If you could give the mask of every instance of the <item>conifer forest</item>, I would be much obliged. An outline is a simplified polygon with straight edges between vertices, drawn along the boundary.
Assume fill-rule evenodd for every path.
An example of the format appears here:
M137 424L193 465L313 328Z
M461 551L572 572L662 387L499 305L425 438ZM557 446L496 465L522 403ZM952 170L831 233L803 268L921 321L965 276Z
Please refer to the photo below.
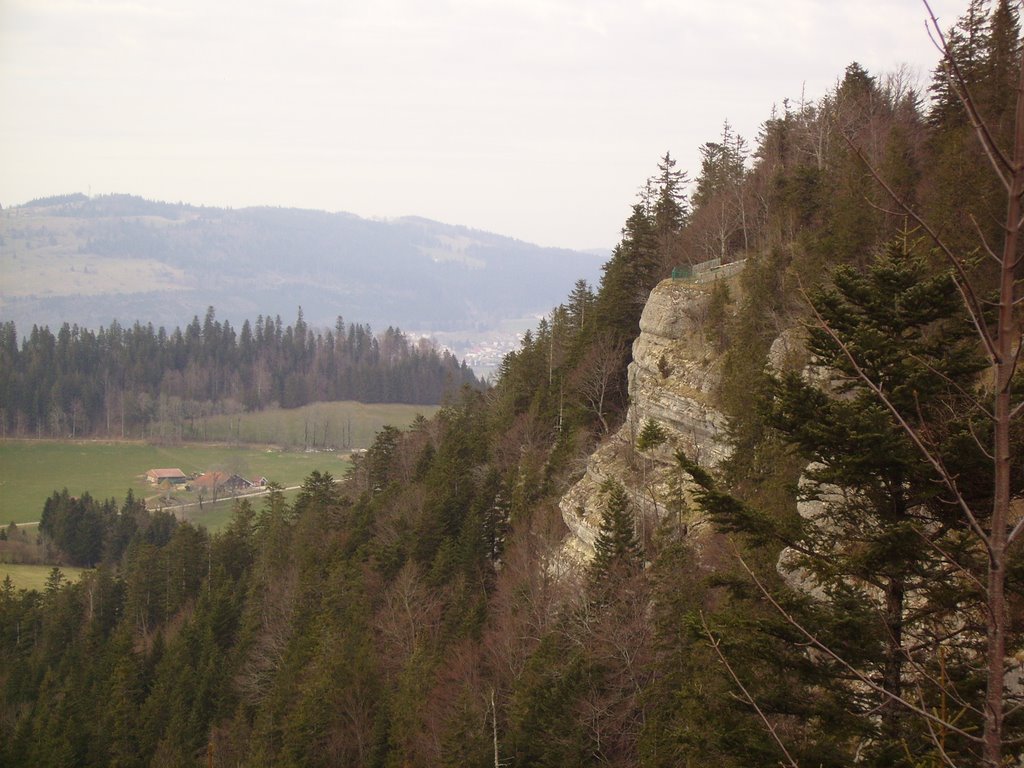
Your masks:
M395 327L375 336L369 326L337 320L334 329L319 333L308 326L299 307L296 323L285 326L279 316L244 321L238 334L227 320L218 322L214 307L209 307L201 324L197 315L184 329L166 330L137 322L127 329L115 322L96 331L64 323L55 334L47 327L33 326L20 345L14 322L0 324L0 430L6 436L145 437L153 422L166 421L179 426L198 417L278 406L292 409L312 402L345 401L440 404L447 392L480 384L468 367L427 340L413 341Z
M1024 201L1024 88L1019 1L971 0L955 25L933 25L937 64L925 81L850 64L824 96L781 101L753 137L740 136L728 122L700 148L700 168L680 169L670 152L655 159L597 286L583 281L506 355L494 383L481 385L464 366L391 330L378 339L358 325L322 335L262 318L239 335L213 315L169 334L144 328L34 330L19 349L13 327L0 328L1 418L10 432L91 432L138 428L161 399L197 406L230 397L249 408L344 397L445 403L437 415L403 431L386 427L344 478L312 473L293 502L276 489L260 501L237 500L229 526L217 534L147 509L133 498L83 504L53 490L45 530L71 559L96 565L73 583L55 569L43 592L0 586L0 766L577 766L1000 767L1024 765L1024 404L1020 384ZM631 365L647 348L634 344L651 290L708 262L735 270L705 286L686 320L699 330L688 342L718 375L711 396L725 419L723 459L673 445L671 493L649 505L651 457L666 451L667 428L654 409L631 427ZM614 435L627 435L618 470L597 472L600 519L585 558L568 545L563 497L589 470L588 458ZM692 387L677 364L654 357L663 386ZM85 513L103 520L88 543L68 534ZM383 367L398 371L384 393Z

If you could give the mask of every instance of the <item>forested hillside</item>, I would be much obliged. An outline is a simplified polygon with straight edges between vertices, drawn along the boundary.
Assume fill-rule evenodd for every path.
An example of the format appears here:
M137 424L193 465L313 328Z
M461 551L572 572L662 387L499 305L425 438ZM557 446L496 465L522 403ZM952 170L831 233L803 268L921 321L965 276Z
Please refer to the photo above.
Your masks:
M1018 2L974 0L948 37L950 58L922 93L905 77L849 66L832 91L813 102L782 102L750 146L729 127L703 146L692 183L666 153L637 201L596 291L583 282L506 358L495 386L486 393L471 389L404 433L385 428L343 484L314 473L292 506L275 493L258 509L243 500L224 534L139 519L77 585L53 581L43 594L0 589L0 763L7 765L580 766L1017 766L1024 729L1024 562L1020 554L1024 460L1016 366L1020 345L1021 197L1024 193L1024 89ZM711 470L680 450L676 499L650 528L639 526L635 506L648 456L666 437L656 420L635 427L628 476L607 478L594 558L581 564L566 553L559 501L596 445L625 420L631 346L647 296L674 268L710 259L746 262L738 278L714 283L692 321L702 329L694 343L722 370L716 399L729 421L730 460ZM800 339L800 352L769 366L769 350L785 334ZM798 515L797 502L819 504L817 516ZM659 373L667 382L681 376L666 360Z
M0 430L5 436L145 436L151 423L171 424L179 438L184 424L206 416L275 407L294 408L313 402L355 400L365 403L437 404L463 386L480 387L474 373L449 352L424 339L415 343L395 327L375 336L367 325L345 324L339 316L333 330L319 332L307 326L300 307L295 325L283 326L280 316L244 322L238 334L228 321L218 321L211 306L204 317L172 332L137 323L127 329L115 323L95 331L64 323L55 336L49 328L34 326L19 346L17 329L11 321L0 326Z

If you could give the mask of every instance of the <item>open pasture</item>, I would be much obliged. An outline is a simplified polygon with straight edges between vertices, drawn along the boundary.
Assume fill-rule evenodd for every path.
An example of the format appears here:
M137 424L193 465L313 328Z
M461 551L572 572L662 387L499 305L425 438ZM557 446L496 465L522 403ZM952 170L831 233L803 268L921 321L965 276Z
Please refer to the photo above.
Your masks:
M201 509L198 505L192 505L180 510L174 510L179 518L190 522L194 525L203 527L212 533L218 533L227 526L231 519L235 499L227 498L214 503L206 502ZM265 493L248 499L254 509L258 511L263 507L266 497ZM300 489L284 490L284 497L287 503L291 504L300 493ZM331 470L331 474L337 478L341 477L342 473Z
M48 565L12 564L0 563L0 583L2 583L5 577L9 576L16 590L25 589L43 591L54 566ZM85 569L65 566L60 566L60 570L67 581L74 581L78 579Z
M347 449L368 447L384 425L406 428L419 414L429 418L438 410L438 406L394 404L366 404L349 401L316 403L293 409L269 409L253 412L202 417L184 420L177 429L167 424L156 427L157 432L162 427L167 434L180 434L185 440L201 441L234 442L248 444L270 444L279 446Z
M94 497L123 499L129 488L141 499L159 494L142 476L149 468L176 467L189 474L215 469L248 477L263 476L286 487L297 485L313 470L325 471L340 478L348 468L347 451L324 450L324 447L367 448L384 424L405 428L420 414L430 417L438 406L340 402L314 404L295 409L272 409L259 412L198 418L165 432L204 442L162 443L92 440L70 441L0 440L0 523L38 521L45 499L65 486L73 496L88 492ZM216 530L228 513L205 503L202 512L185 509L183 515ZM181 501L197 500L186 493Z
M149 468L177 467L187 474L216 469L246 476L264 476L285 486L298 485L313 470L326 471L340 478L348 467L347 453L286 451L261 447L183 444L173 445L154 445L135 442L6 440L0 442L0 521L20 523L39 520L44 502L54 491L66 487L73 496L88 492L95 498L124 498L129 488L139 497L145 498L158 493L142 476Z

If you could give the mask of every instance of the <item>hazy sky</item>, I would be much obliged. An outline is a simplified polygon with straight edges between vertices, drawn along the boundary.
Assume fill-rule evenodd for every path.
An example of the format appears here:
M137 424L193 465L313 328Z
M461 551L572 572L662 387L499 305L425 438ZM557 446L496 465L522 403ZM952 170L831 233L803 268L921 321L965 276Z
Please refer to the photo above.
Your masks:
M938 58L925 30L921 0L287 0L0 0L0 203L5 206L52 194L126 192L154 199L222 206L274 205L348 211L367 217L414 215L485 229L546 245L586 248L614 246L637 191L667 149L693 177L699 168L697 147L718 135L726 118L753 144L759 125L782 98L821 97L854 59L876 75L908 63L926 78ZM932 0L944 28L963 13L967 0Z

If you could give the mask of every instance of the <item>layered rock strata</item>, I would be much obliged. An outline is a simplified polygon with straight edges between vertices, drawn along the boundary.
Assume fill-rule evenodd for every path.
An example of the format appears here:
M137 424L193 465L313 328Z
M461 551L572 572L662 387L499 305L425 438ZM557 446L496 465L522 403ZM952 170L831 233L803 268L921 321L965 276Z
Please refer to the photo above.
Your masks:
M628 375L630 406L625 424L589 458L584 476L560 499L561 514L572 534L566 545L567 555L582 562L591 559L604 505L603 484L609 479L619 480L631 495L641 535L651 535L659 522L672 515L678 515L683 525L697 522L686 519L688 484L674 457L680 449L703 466L714 467L730 455L725 433L726 419L713 402L720 375L721 358L706 340L705 315L712 285L679 280L664 280L652 292L640 320L640 334L634 341ZM641 452L636 447L638 434L649 419L657 423L668 437L659 447Z

